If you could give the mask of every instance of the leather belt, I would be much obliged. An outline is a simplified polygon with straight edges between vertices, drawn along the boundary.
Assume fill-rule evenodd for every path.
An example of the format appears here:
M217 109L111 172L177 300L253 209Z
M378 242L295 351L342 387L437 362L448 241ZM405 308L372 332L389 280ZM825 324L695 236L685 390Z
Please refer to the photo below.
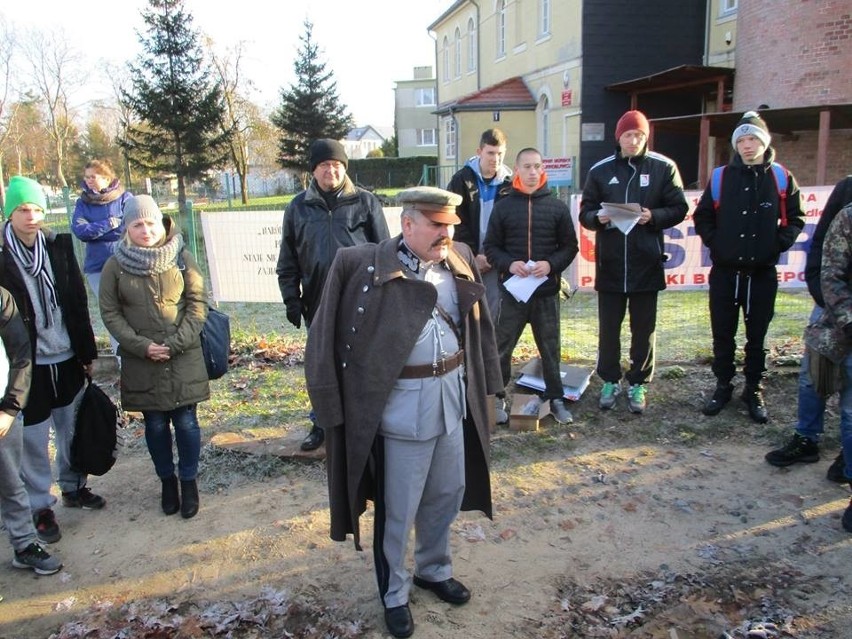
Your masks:
M464 352L461 348L457 353L440 359L433 364L429 364L404 366L399 376L402 379L414 379L434 377L439 377L454 370L464 363Z

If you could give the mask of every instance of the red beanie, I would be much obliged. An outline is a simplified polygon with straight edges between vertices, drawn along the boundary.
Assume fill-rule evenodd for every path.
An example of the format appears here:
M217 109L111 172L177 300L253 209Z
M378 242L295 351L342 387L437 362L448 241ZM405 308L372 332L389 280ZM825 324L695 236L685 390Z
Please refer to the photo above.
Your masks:
M616 140L620 139L621 135L627 131L634 130L641 130L647 138L650 133L650 129L648 121L645 115L641 112L637 110L632 110L626 112L619 120L616 126L615 135Z

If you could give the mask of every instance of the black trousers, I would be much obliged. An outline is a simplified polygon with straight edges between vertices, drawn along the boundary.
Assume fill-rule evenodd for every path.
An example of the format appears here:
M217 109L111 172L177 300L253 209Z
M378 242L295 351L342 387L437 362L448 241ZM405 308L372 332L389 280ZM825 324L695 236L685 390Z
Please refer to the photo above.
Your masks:
M616 383L622 378L621 357L621 329L625 314L629 307L631 340L629 353L630 365L624 376L629 384L644 384L652 380L655 362L655 332L658 291L636 293L620 293L598 292L598 310L599 332L597 373L604 382Z
M736 336L741 311L744 319L746 338L744 350L745 355L743 368L746 384L755 386L760 384L766 372L766 355L765 340L769 325L774 315L775 300L778 286L776 269L772 267L745 270L712 266L709 277L709 305L713 343L713 358L712 370L719 384L729 384L736 372L735 365Z
M560 373L561 345L560 330L559 298L557 294L538 297L532 297L527 303L519 302L510 294L503 289L501 293L500 309L496 329L496 338L504 387L508 385L511 378L511 360L513 352L527 324L531 326L532 332L541 360L545 389L542 399L554 399L563 397L564 391Z

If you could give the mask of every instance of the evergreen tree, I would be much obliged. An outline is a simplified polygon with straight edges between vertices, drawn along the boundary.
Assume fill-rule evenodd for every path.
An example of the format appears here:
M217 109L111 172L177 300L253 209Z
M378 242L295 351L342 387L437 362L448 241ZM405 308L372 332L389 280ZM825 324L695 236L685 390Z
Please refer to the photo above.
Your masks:
M138 37L145 53L137 64L129 64L131 89L121 91L123 105L135 121L127 123L127 133L121 142L132 166L157 173L176 175L178 187L178 206L183 215L186 211L186 181L202 177L209 170L223 165L227 160L229 149L227 144L232 134L230 129L222 127L224 109L222 88L206 63L199 42L199 35L192 27L192 16L184 10L184 0L149 0L149 8L141 13L147 29L147 37L140 33Z
M353 120L346 107L338 98L336 82L332 71L326 71L326 64L319 59L318 46L312 39L313 24L309 20L304 21L305 33L300 37L301 45L294 66L297 81L287 90L281 90L281 106L272 114L271 119L280 132L278 163L283 167L305 171L308 167L308 147L313 140L320 138L342 139L353 126Z

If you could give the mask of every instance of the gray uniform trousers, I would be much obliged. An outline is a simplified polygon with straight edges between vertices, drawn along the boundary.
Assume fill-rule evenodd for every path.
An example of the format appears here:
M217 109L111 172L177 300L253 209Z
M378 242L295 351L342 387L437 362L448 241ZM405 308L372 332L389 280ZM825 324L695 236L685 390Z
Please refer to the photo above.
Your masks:
M375 564L380 593L385 606L390 608L408 603L412 580L405 563L411 527L415 531L414 574L428 581L443 581L453 576L450 549L450 528L460 509L465 487L463 429L460 424L453 431L425 441L412 441L383 437L378 438L378 445L384 447L383 499L377 501L374 540ZM404 481L394 480L404 476Z
M0 438L0 514L11 544L16 551L24 550L30 543L37 541L37 535L33 522L29 499L23 482L19 474L23 448L23 417L19 414L6 436Z

